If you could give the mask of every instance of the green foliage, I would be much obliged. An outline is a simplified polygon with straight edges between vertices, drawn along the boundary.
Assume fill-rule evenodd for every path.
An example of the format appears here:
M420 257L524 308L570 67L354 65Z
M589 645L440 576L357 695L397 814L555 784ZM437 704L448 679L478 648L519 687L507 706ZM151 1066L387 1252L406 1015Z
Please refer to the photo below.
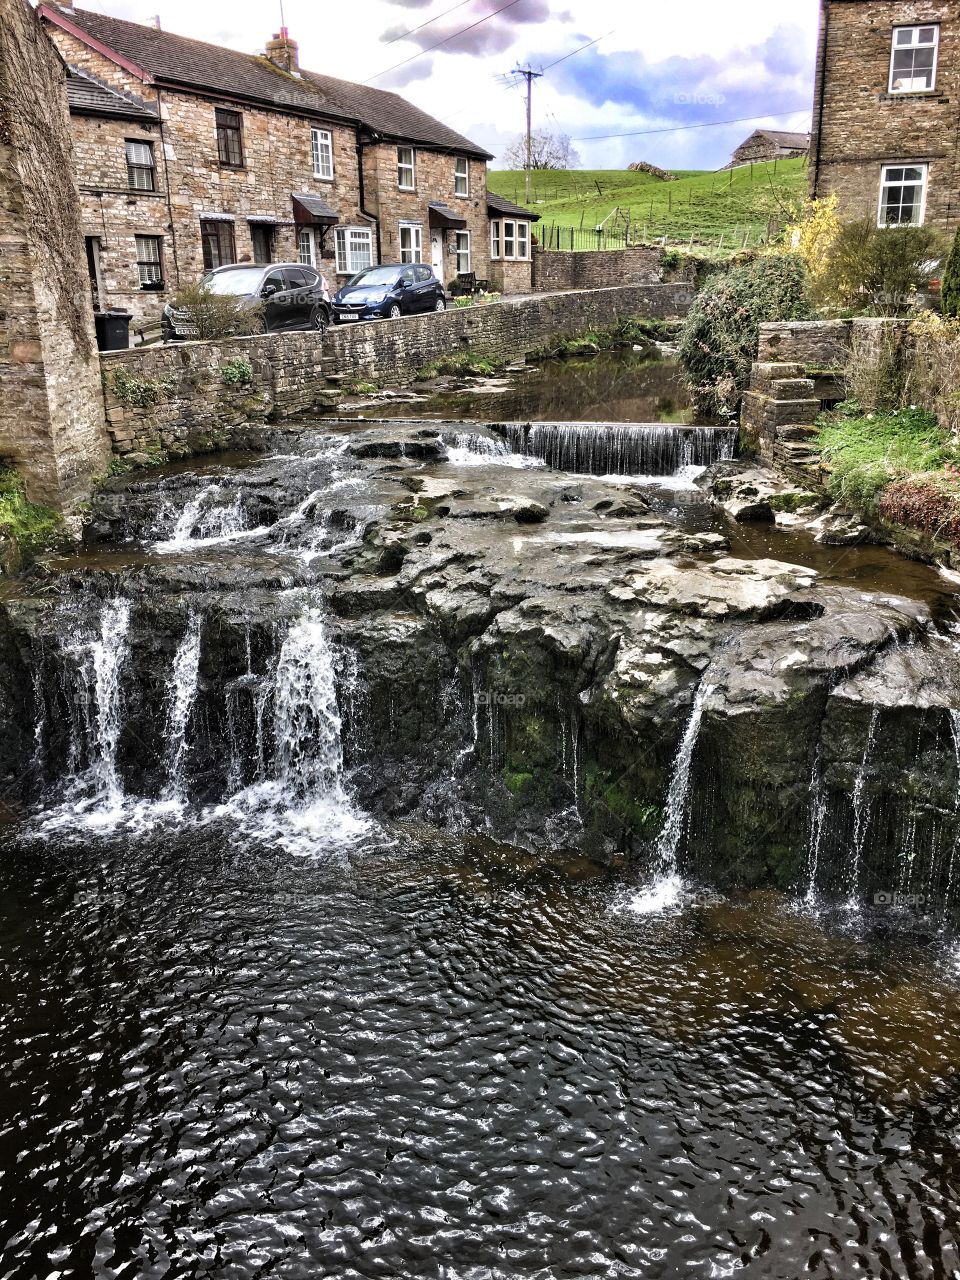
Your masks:
M819 448L831 471L830 496L866 513L875 513L884 492L893 481L930 473L943 474L944 469L960 461L960 453L932 414L914 407L882 412L865 414L859 402L848 401L820 419Z
M37 554L51 542L61 528L61 518L56 512L27 500L22 478L15 469L5 466L0 468L0 533L16 540L21 555L28 556Z
M377 384L373 382L358 378L347 380L343 387L344 392L348 395L367 395L375 393L379 389Z
M576 337L564 339L528 353L528 360L535 362L611 350L619 350L636 346L650 346L656 341L667 341L676 334L668 323L654 319L623 318L609 326L589 331Z
M169 302L173 310L187 313L190 323L196 326L199 340L206 340L249 335L264 332L263 304L247 306L235 297L213 293L203 282L183 286Z
M958 227L943 273L941 289L941 307L944 315L951 318L957 318L960 314L960 227Z
M630 219L631 232L641 235L646 223L649 239L666 234L674 240L716 242L722 233L727 250L739 249L748 230L753 238L766 231L770 218L785 222L804 199L808 177L806 161L802 158L746 166L722 172L677 171L677 181L665 182L647 173L623 170L595 171L583 170L533 172L531 205L547 224L576 229L591 229L600 224L623 227L625 215ZM501 171L488 173L488 190L522 205L526 204L523 171Z
M251 363L246 357L240 356L231 359L222 366L221 371L223 382L228 385L249 385L253 379L253 371Z
M176 389L177 379L173 374L151 378L131 373L122 366L114 370L110 376L110 383L113 392L120 404L126 407L149 408L165 399Z
M803 263L794 255L764 256L713 277L696 298L682 329L679 352L685 376L697 408L716 417L733 415L749 382L752 365L757 355L761 323L803 320L812 318Z
M833 311L841 313L892 316L908 314L927 287L938 255L943 249L942 237L929 227L878 227L870 218L842 224L827 253L821 296L824 305Z
M451 287L451 294L454 298L454 309L461 309L495 303L501 301L502 293L494 291L481 291L471 294L454 295Z
M494 376L502 370L503 362L468 351L442 357L432 364L419 369L415 376L415 381L428 381L440 376L472 375L479 376Z

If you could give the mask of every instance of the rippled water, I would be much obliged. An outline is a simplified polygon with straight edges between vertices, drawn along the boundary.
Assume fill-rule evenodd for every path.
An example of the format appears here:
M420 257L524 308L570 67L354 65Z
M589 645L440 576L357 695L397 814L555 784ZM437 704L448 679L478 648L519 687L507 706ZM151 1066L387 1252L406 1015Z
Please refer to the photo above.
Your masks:
M960 1165L955 1071L960 1063L960 992L945 959L840 932L770 895L729 902L706 896L665 915L636 917L624 877L580 862L550 868L488 844L442 845L429 833L375 834L348 856L300 860L210 830L118 844L19 845L8 831L0 874L3 1092L0 1096L0 1238L4 1276L455 1277L459 1278L744 1276L769 1278L956 1275Z

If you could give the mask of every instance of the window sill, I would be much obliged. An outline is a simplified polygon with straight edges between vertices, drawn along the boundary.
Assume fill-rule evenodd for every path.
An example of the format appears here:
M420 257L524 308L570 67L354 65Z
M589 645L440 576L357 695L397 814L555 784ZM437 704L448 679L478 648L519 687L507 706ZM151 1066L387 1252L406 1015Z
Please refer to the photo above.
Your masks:
M312 176L315 181L333 184L336 180L336 176L334 175L327 176L315 173Z
M921 91L900 91L890 90L880 93L879 98L880 102L938 100L945 104L949 102L949 98L945 97L940 91L934 89Z
M454 198L462 200L470 200L470 193L468 192L466 193L454 193Z
M407 194L417 194L417 190L416 187L408 187L402 186L398 184L397 191Z
M247 166L243 164L235 165L220 161L218 167L222 170L230 172L240 173L246 171Z

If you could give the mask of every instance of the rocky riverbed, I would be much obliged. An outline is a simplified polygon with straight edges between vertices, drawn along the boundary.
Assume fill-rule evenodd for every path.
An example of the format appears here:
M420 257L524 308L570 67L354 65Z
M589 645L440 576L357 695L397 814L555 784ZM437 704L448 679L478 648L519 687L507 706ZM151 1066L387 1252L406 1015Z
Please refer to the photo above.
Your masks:
M873 563L868 590L856 574L857 548L824 552L805 531L771 529L784 548L758 546L756 533L698 488L696 467L661 476L562 473L523 453L525 435L463 425L407 423L263 433L260 453L225 464L111 482L92 504L83 554L46 563L4 594L1 758L9 789L25 809L126 820L176 793L181 810L204 811L277 777L278 669L289 633L306 615L320 617L338 721L336 781L358 813L489 833L551 857L576 848L607 862L626 855L659 870L665 857L717 885L820 886L864 895L905 874L904 848L923 849L923 873L947 893L960 787L956 706L960 677L948 585L931 570L903 570L892 555ZM328 712L309 685L283 733L308 736ZM696 710L696 729L680 791L676 769Z

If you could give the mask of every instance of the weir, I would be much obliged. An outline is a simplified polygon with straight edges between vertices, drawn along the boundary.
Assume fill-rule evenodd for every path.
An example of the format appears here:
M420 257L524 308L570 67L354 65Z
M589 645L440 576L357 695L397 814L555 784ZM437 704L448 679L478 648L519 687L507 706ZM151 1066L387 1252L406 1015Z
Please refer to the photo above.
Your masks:
M597 475L670 475L687 466L705 466L734 457L738 429L731 427L598 423L545 423L496 425L493 430L501 432L514 452L540 459L554 470Z

